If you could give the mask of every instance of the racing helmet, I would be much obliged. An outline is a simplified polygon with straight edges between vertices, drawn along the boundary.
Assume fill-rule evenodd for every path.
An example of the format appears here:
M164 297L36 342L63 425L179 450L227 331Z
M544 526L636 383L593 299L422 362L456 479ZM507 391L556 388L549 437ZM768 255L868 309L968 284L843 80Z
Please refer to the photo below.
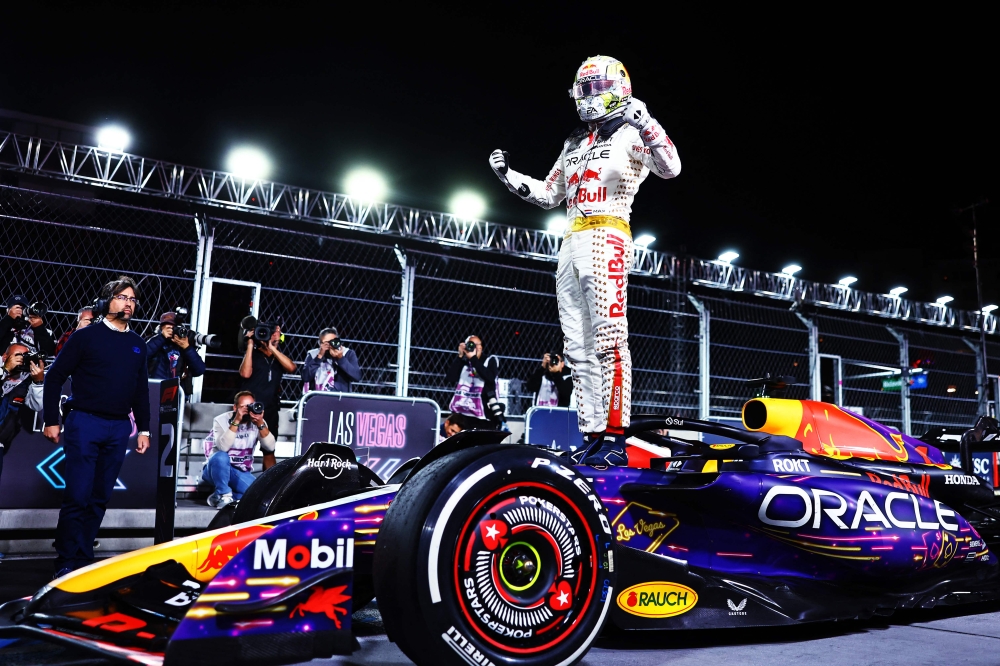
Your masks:
M631 97L632 91L631 81L626 69L620 61L611 57L598 55L586 59L577 71L573 87L568 91L576 103L577 110L581 120L587 122L600 120L617 113L623 112Z

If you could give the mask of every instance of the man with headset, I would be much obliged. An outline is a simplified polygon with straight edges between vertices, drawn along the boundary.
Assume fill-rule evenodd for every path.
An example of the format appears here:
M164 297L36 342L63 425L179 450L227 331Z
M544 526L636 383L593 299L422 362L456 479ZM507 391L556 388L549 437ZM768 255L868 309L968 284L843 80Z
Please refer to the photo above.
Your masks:
M134 414L138 435L136 451L141 454L148 450L150 411L147 390L147 355L145 341L128 326L139 305L136 283L129 277L122 276L104 285L97 310L104 316L100 322L78 330L69 338L45 377L43 394L45 437L56 443L60 442L60 390L68 378L73 378L73 394L65 404L62 436L65 455L65 490L56 533L56 578L89 564L94 560L93 545L123 463L132 429L129 413Z
M629 220L635 194L650 172L665 180L679 175L681 166L676 149L661 125L650 116L644 104L633 96L630 77L621 62L608 56L595 56L584 60L569 91L583 124L564 143L562 151L545 180L535 179L510 169L506 153L498 149L490 155L490 166L509 190L526 201L550 210L565 200L568 231L561 244L556 277L559 317L565 340L564 351L574 377L579 426L589 442L580 455L585 465L627 465L624 431L630 421L631 362L626 314L628 276L634 256Z

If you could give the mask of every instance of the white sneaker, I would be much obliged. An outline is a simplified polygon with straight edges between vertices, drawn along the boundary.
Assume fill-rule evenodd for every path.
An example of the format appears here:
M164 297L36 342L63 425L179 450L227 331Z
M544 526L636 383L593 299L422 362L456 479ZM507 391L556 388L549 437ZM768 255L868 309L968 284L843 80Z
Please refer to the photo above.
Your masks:
M231 493L220 495L216 492L213 492L207 499L207 504L212 507L217 509L221 509L230 504L234 501Z

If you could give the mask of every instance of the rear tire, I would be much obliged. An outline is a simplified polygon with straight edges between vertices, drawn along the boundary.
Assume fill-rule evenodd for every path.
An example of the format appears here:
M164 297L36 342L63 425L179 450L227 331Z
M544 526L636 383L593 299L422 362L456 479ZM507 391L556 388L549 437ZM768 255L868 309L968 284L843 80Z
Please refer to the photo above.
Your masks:
M467 666L470 661L515 666L570 665L581 659L599 633L614 597L614 543L606 512L592 489L573 468L531 446L487 445L461 450L433 462L404 483L387 511L377 540L373 570L376 595L388 635L412 661L422 666L439 665Z

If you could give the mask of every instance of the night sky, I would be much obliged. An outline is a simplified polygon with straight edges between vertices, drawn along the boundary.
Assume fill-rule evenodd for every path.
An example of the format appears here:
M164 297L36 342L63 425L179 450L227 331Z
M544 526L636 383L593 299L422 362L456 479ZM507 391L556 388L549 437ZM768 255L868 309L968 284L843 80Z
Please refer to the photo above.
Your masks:
M567 90L582 59L598 53L620 58L631 73L635 93L666 128L682 157L683 173L669 182L650 177L641 188L634 209L632 230L656 235L655 249L710 258L731 247L741 253L739 265L775 271L792 261L806 267L799 276L830 283L849 273L861 278L856 288L884 292L898 284L911 288L907 296L927 301L949 293L961 308L975 308L969 213L957 216L954 208L989 198L978 213L987 303L1000 302L997 155L996 53L990 49L994 20L984 14L922 13L914 4L885 15L833 5L813 5L787 13L730 15L720 6L698 16L664 3L574 4L542 11L533 5L469 4L454 12L416 5L403 14L393 5L367 2L368 14L346 4L243 3L206 8L207 3L158 3L158 9L141 11L98 2L92 6L37 3L22 11L5 8L0 51L0 107L87 125L119 122L133 132L132 153L199 166L224 168L225 151L235 143L255 143L272 156L276 181L338 191L352 166L373 165L388 175L393 202L443 211L456 189L474 188L489 200L488 220L540 228L552 214L522 202L501 186L486 162L492 148L509 150L512 168L542 178L555 160L564 139L579 123Z

